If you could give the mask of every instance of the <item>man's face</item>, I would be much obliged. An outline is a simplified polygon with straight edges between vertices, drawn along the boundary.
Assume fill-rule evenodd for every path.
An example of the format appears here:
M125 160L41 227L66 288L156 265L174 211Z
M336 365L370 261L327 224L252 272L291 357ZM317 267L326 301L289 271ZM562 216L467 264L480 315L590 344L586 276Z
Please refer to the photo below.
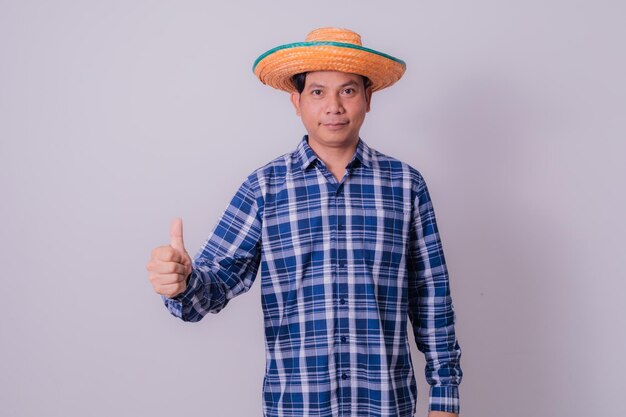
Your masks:
M316 71L307 74L303 93L292 93L291 98L297 114L301 118L311 140L318 146L329 148L338 148L352 146L358 141L360 128L364 120L366 113L370 110L371 88L365 88L363 78L359 75L334 71Z

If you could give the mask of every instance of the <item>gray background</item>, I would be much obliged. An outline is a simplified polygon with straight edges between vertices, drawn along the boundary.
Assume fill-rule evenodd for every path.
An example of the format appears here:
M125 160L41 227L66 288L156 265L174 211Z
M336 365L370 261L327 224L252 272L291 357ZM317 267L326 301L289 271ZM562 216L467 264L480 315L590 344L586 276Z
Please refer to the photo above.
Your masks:
M409 162L426 176L434 201L450 271L466 377L461 387L463 416L495 417L624 415L626 328L624 247L626 106L625 5L620 1L385 1L246 2L170 1L0 1L0 209L2 313L0 317L0 416L76 416L261 415L261 388L265 358L259 284L223 311L196 324L185 324L169 316L147 280L145 265L152 247L168 243L169 222L174 215L184 217L186 246L194 256L241 181L254 169L296 146L304 131L285 94L262 85L251 74L251 64L259 54L279 44L303 40L310 29L323 26L350 27L361 34L366 45L405 59L408 73L394 88L377 93L361 134L371 146ZM421 355L414 352L421 402L418 415L425 416L427 391L424 387Z

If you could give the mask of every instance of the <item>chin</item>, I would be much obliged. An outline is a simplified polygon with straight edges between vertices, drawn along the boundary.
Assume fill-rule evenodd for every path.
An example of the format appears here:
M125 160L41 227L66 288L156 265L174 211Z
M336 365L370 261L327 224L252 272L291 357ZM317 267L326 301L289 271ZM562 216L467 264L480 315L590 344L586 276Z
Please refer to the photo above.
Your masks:
M355 142L352 139L344 137L327 137L322 140L326 143L338 146L352 144L350 143Z

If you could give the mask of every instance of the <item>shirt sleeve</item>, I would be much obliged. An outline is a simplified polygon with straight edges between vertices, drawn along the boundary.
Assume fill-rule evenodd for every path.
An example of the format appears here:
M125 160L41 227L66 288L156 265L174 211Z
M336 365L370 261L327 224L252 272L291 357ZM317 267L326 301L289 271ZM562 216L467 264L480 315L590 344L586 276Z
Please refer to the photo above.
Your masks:
M455 317L450 292L448 274L433 207L424 178L420 178L414 203L409 246L409 315L418 349L424 353L426 361L425 371L426 379L430 386L430 410L459 413L459 387L462 377L460 362L461 351L455 333Z
M189 277L186 291L173 298L163 297L164 304L173 315L185 321L198 321L208 313L217 313L223 309L231 299L249 290L255 279L260 262L261 218L258 200L248 178L241 186L222 215L210 236L192 262L192 272Z

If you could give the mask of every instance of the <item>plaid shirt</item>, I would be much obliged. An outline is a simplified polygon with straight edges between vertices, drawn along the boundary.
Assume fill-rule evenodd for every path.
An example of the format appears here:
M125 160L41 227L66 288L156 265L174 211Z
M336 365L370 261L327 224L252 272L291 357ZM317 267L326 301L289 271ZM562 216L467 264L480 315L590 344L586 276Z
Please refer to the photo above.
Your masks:
M406 164L375 151L360 140L342 181L338 182L309 146L306 135L294 152L280 157L251 174L241 186L210 236L194 260L186 291L173 299L163 299L170 312L186 321L198 321L208 313L218 313L234 297L247 291L253 285L260 264L262 306L264 315L267 361L263 389L263 408L266 417L339 416L414 416L417 393L407 334L407 317L411 321L417 346L426 356L426 379L431 386L430 410L459 412L458 388L462 375L446 266L432 205L424 179L419 172Z

